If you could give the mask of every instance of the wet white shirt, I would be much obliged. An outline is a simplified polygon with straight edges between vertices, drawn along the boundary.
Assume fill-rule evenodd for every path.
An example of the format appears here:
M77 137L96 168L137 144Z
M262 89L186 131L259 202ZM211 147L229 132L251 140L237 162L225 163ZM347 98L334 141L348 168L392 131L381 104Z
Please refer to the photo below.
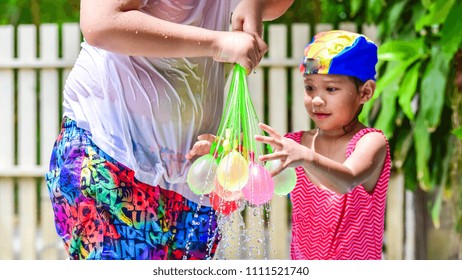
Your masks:
M107 51L93 47L84 42L79 56L66 82L64 92L64 115L76 121L78 126L91 132L96 145L113 158L136 172L135 177L142 182L178 192L189 199L210 206L208 199L202 200L196 195L192 193L186 183L187 171L191 163L184 158L201 133L216 133L223 109L225 80L224 65L209 58L156 58L128 56ZM229 30L230 15L239 0L194 0L172 1L167 0L155 1L147 0L143 10L160 18L180 23L216 30ZM186 6L177 11L170 2L181 2Z

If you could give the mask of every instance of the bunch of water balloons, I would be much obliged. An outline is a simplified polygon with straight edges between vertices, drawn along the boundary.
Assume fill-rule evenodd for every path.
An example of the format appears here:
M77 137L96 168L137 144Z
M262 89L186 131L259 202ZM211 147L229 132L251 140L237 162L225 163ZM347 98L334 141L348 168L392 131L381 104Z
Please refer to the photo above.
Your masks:
M233 70L224 112L217 134L209 153L199 158L191 165L187 177L187 181L191 190L198 195L208 196L212 206L219 214L228 215L238 209L243 209L246 204L253 207L263 205L269 202L274 194L283 196L291 192L295 186L296 180L295 170L289 167L276 176L272 177L270 172L278 167L279 161L268 161L264 164L258 160L259 156L265 153L265 145L255 141L254 136L263 132L258 126L259 121L248 90L246 70L236 63ZM267 151L272 152L270 147L266 146Z

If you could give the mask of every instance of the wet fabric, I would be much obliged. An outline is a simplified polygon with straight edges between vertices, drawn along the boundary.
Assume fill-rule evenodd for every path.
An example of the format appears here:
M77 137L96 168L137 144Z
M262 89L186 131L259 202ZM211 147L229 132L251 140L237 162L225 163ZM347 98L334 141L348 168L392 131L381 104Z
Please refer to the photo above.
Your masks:
M83 42L81 51L72 70L67 79L64 90L64 115L76 121L78 126L92 133L94 142L106 153L135 172L135 178L147 184L174 191L195 202L199 202L200 197L192 193L186 183L187 170L192 163L184 158L200 134L208 133L215 134L223 111L225 80L225 66L209 57L167 58L130 56L100 49ZM229 31L231 13L239 0L182 0L178 1L160 0L146 0L141 10L146 13L168 21L220 31Z
M110 157L95 145L89 132L76 126L73 120L64 118L62 128L53 149L49 172L46 177L55 217L55 223L58 234L64 241L71 259L206 259L213 258L220 236L217 226L215 213L211 207L198 205L175 192L140 182L134 176L133 171Z

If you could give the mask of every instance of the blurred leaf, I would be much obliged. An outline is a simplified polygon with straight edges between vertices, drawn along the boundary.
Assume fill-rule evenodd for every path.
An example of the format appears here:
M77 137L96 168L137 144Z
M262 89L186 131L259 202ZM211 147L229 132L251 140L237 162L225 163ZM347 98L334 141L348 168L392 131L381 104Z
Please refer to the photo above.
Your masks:
M351 11L350 14L351 17L355 17L358 12L361 8L363 1L364 0L351 0L350 3L350 7Z
M7 0L9 1L2 0L0 3L0 24L10 24L14 25L23 24L36 24L48 22L78 22L79 18L79 14L80 0Z
M426 8L429 8L432 3L432 0L421 0L422 5Z
M433 203L431 210L431 217L434 225L436 229L439 229L440 225L440 217L442 201L442 188L440 187L437 192L435 200Z
M371 99L369 102L365 103L361 112L359 116L358 117L359 121L367 126L369 126L370 125L369 116L371 110L374 105L374 103Z
M462 233L462 216L459 216L456 222L456 230L457 232Z
M461 46L462 38L462 22L461 18L462 14L462 2L458 2L453 8L448 15L446 20L441 30L441 39L439 43L441 46L441 50L448 58L452 58Z
M412 62L424 56L425 55L423 39L409 40L411 41L398 40L388 41L379 47L378 56L379 60L390 61L398 61L411 60Z
M410 131L409 129L405 129L401 128L399 133L394 132L393 137L398 139L396 139L396 141L394 149L393 148L394 153L393 162L397 169L399 169L403 168L404 164L405 161L409 158L408 154L412 146L413 142L413 135Z
M429 12L425 16L420 18L415 25L415 31L421 31L424 27L429 26L440 24L445 21L447 16L455 2L455 0L435 0L429 7Z
M457 138L462 139L462 126L460 126L457 128L452 130L451 133L455 135Z
M374 19L379 17L383 10L383 6L385 6L386 5L384 1L382 0L367 0L367 15L368 19L370 22L374 22Z
M416 158L417 178L419 182L421 187L425 191L429 191L433 189L430 183L430 179L429 172L428 163L431 153L432 148L430 138L430 134L425 124L425 120L422 114L418 114L414 128L414 142L416 154Z
M442 170L441 174L439 174L441 179L440 180L439 184L444 188L447 184L448 180L448 176L451 163L452 163L453 157L455 153L454 149L455 145L448 145L445 147L447 151L444 155L444 157L442 161Z
M374 105L375 100L376 100L380 97L382 92L384 88L388 87L390 84L395 83L398 79L399 81L406 70L413 61L405 61L403 62L393 61L388 63L387 64L385 73L383 77L378 77L376 89L372 98L365 104L361 113L358 119L363 123L368 124L369 113Z
M419 62L412 66L406 73L401 84L399 95L399 103L403 111L408 119L414 120L414 113L412 109L411 103L414 96L417 88L420 70L421 63Z
M431 59L424 72L420 88L421 92L421 97L420 102L422 113L425 118L425 122L428 128L433 130L439 125L445 96L447 79L449 74L449 64L451 59L442 54L438 46L433 46L431 53Z
M386 69L384 76L378 79L376 88L375 93L373 97L373 100L377 99L383 90L383 89L387 87L391 84L393 84L400 81L402 77L408 68L415 60L407 60L405 61L393 61L388 63Z
M404 162L403 171L405 178L405 187L407 190L414 191L420 186L416 177L416 160L415 162L416 156L415 149L411 149L406 157ZM413 133L409 133L412 135L413 137Z
M400 1L398 2L393 4L393 6L392 6L388 16L388 25L391 27L395 26L397 23L401 21L401 17L404 9L406 5L409 1Z
M374 127L381 129L387 138L390 138L392 135L394 124L396 109L396 100L398 88L399 81L397 78L393 83L388 84L382 95L381 102L381 109L376 121Z

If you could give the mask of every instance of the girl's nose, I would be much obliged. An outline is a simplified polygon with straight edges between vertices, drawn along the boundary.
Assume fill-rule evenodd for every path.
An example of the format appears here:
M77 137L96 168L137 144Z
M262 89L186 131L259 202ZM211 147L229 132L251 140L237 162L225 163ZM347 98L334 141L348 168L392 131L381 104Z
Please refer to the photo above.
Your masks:
M312 104L315 106L320 106L324 105L324 103L323 99L319 96L318 95L316 96L312 99Z

